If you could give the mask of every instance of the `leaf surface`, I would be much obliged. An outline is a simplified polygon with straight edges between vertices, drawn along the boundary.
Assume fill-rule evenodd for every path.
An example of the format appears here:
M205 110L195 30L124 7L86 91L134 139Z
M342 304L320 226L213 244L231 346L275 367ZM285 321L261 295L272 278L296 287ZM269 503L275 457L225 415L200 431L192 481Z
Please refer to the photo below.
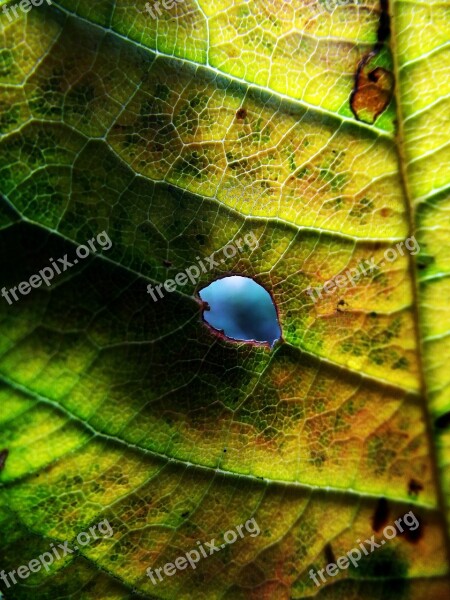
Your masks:
M449 593L448 571L449 447L449 329L448 162L449 106L448 3L391 0L389 43L377 49L382 15L378 1L345 4L329 12L323 2L185 0L153 20L141 2L66 0L34 9L11 22L1 14L0 231L2 285L9 289L46 266L50 257L75 256L75 248L106 230L114 245L9 306L2 297L0 345L0 447L10 451L0 474L0 566L9 571L46 551L50 543L68 540L107 517L115 534L83 548L4 593L6 598L75 598L340 599L445 599ZM223 340L203 325L198 289L229 273L251 276L273 294L284 338L274 349ZM421 523L418 535L401 535L318 589L307 573L319 569L356 546L356 540L380 536L373 519L387 499L386 525L413 509ZM175 560L200 542L217 538L254 516L262 534L245 538L155 586L144 572ZM157 285L253 231L259 246L228 259L155 304L147 292L147 284ZM378 270L313 302L307 292L372 258ZM374 68L392 75L396 88L378 117L373 119L381 88L367 82ZM370 65L355 119L351 104L358 69L371 52ZM414 235L421 251L413 257L400 243ZM396 260L388 262L389 249L396 249Z

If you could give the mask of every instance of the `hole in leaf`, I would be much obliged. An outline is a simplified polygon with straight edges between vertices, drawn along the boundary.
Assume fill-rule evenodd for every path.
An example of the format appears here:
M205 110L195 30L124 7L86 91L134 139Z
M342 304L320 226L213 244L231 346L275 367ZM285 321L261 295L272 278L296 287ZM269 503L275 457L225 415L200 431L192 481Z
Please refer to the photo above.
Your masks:
M203 317L206 323L229 338L239 341L245 341L263 343L268 343L271 347L281 336L281 331L275 307L269 292L251 278L239 276L229 276L216 280L199 292L200 297L206 305L204 309Z

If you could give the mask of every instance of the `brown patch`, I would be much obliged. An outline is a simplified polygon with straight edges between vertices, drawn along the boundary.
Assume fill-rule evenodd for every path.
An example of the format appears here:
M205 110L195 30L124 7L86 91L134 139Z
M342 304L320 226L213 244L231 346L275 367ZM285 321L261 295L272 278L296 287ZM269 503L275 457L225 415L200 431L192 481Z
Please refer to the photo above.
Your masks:
M389 516L389 508L387 500L383 496L378 502L373 516L372 525L373 530L377 532L383 527L385 526L388 520Z
M5 449L4 449L0 451L0 472L4 468L7 458L9 454L9 450Z
M236 118L239 119L245 119L247 116L247 111L245 108L241 108L237 110L236 114Z
M381 113L386 109L392 98L394 86L394 77L391 72L381 67L372 68L369 64L375 53L371 53L363 58L358 67L355 79L355 86L350 99L351 109L357 120L373 124Z
M380 18L377 33L377 42L372 51L362 58L358 65L355 77L355 84L350 99L350 105L353 113L358 120L373 124L381 113L386 109L392 99L395 79L392 73L382 67L371 68L370 64L373 58L379 54L390 37L391 31L389 9L389 0L380 0Z
M237 160L229 163L228 167L232 170L238 170L242 173L244 173L248 168L248 160L246 159L240 159L242 160Z
M346 303L344 299L340 299L337 304L337 309L335 309L339 312L344 312L344 308L340 308L343 307L347 304Z
M424 489L423 485L421 483L414 479L410 479L408 486L408 495L417 497L420 491Z
M391 211L387 208L382 208L384 209L381 209L380 213L382 217L388 217Z
M404 529L403 533L398 534L404 536L406 540L410 543L415 544L423 537L423 530L425 525L422 519L421 519L415 515L419 525L416 529L412 530L407 527L404 522L401 524Z

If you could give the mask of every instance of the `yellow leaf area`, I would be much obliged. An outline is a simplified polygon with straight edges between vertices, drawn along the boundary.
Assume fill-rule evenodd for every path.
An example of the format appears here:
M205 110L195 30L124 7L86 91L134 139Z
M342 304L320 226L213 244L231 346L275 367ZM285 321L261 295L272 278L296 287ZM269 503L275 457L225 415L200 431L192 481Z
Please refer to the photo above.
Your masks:
M95 8L89 0L61 0L57 4L92 22L108 26L126 39L167 56L175 56L190 62L206 65L213 71L225 73L235 80L242 81L328 111L352 117L347 100L353 86L354 67L375 43L380 12L378 0L339 2L332 0L268 0L264 2L243 0L174 0L170 9L140 0L131 3L125 0L95 2ZM378 123L379 128L392 131L393 108Z
M378 65L395 73L396 97L372 126L355 120L349 102L358 63L375 46L381 10L378 1L349 2L328 10L333 1L178 2L153 20L143 2L68 0L33 9L12 22L0 13L0 235L2 283L8 290L49 264L50 257L75 256L75 247L106 230L114 245L10 305L0 298L0 568L9 572L63 542L107 518L114 533L81 548L9 589L0 581L4 598L163 599L287 600L293 598L401 600L443 599L449 596L447 542L441 506L449 496L448 367L448 201L447 182L448 86L444 71L445 3L391 2L392 51L378 54ZM228 274L250 276L272 293L283 334L275 348L227 341L204 326L198 291L213 280ZM249 535L154 585L147 574L213 538L222 543L224 534L254 517L261 534ZM155 302L146 291L214 253L222 259L196 280ZM317 587L309 576L373 536L382 546ZM382 529L412 509L421 526L385 541ZM225 246L253 233L259 244L231 257L223 255ZM353 280L347 277L368 263L374 267ZM421 247L404 246L413 233Z
M450 372L447 361L450 351L450 312L448 299L450 290L450 247L449 242L450 216L450 196L448 183L450 162L448 146L450 130L450 83L449 72L448 27L450 20L450 4L433 0L425 3L399 2L394 3L394 18L399 92L402 99L401 107L400 132L403 140L404 174L410 199L414 228L422 250L417 262L418 276L418 313L422 336L423 370L431 419L435 425L437 454L441 469L442 493L450 516L450 431L444 426L448 419L450 408Z

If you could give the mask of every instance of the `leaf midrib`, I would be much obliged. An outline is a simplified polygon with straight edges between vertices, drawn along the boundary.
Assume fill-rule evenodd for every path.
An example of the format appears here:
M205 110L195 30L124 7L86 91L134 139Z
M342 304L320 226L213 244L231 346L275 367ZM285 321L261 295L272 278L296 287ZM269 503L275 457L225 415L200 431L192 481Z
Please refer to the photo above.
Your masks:
M450 564L450 525L447 521L447 514L444 489L442 484L443 480L441 476L435 435L430 407L431 405L425 373L424 359L425 353L420 317L419 287L420 283L418 275L417 256L409 254L409 261L413 300L412 305L416 335L416 341L418 353L418 368L421 389L420 398L420 403L425 424L435 487L436 491L439 516L442 526L442 532L445 542L448 564ZM412 236L416 234L413 194L409 184L406 156L406 145L404 129L405 118L403 114L403 107L400 86L400 75L399 54L397 50L398 34L396 27L396 16L393 12L392 2L390 2L389 12L391 27L391 34L390 43L392 54L395 85L394 93L396 100L397 126L396 138L397 142L395 146L397 151L400 180L402 185L405 202L406 215L409 221L409 231Z

